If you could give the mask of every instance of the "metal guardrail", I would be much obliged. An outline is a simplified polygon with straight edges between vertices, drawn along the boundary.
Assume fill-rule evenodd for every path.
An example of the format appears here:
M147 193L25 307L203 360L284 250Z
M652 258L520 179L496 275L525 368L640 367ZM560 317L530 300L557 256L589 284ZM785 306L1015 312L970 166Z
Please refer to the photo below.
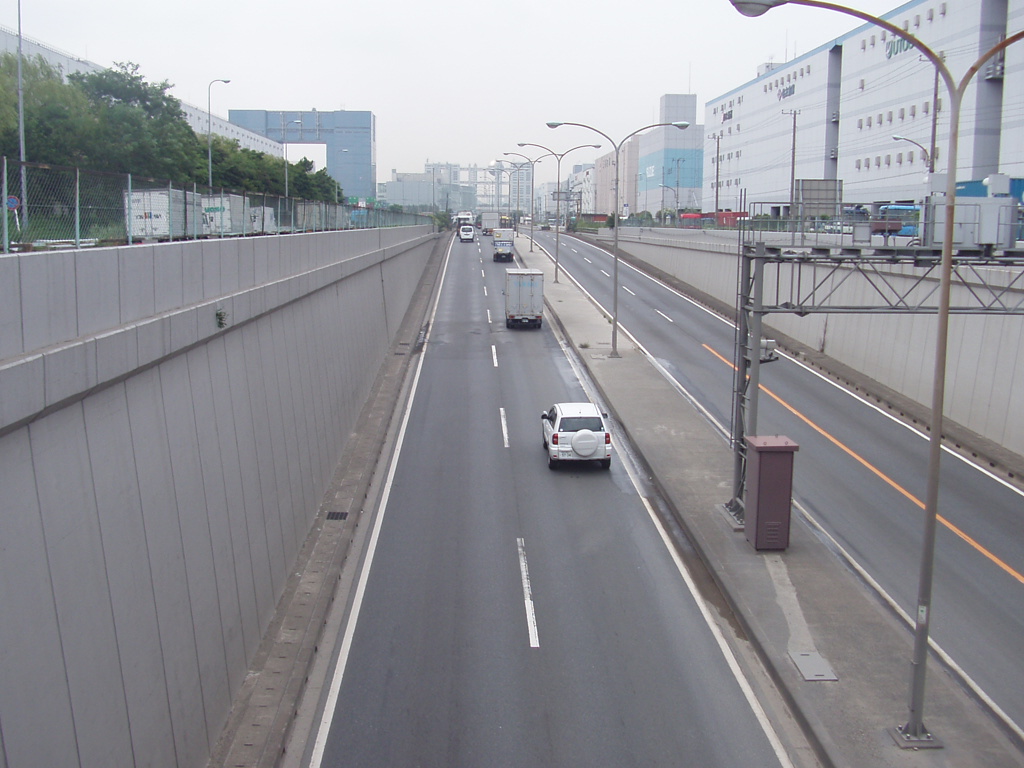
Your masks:
M22 163L3 157L3 252L78 248L147 242L418 225L424 222L423 216L377 208L361 207L194 184L183 186L164 180L35 163Z

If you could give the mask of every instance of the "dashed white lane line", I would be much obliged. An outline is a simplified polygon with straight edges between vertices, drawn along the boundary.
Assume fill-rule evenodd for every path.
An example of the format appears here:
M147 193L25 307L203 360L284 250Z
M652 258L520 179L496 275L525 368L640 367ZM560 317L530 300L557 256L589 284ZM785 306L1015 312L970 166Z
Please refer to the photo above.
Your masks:
M498 363L496 353L496 347L492 343L491 347L493 367L498 368Z
M622 287L625 291L631 295L636 296L636 294L626 286L624 284Z
M674 320L670 317L664 313L659 310L655 309L656 313L658 314L670 322L674 323Z
M505 448L510 448L509 441L506 413L505 408L499 408L501 426L503 438L503 444Z
M611 275L606 271L602 269L603 270L599 270L607 277L611 277Z
M536 619L532 597L532 590L530 582L524 540L523 538L517 538L518 554L521 574L530 643L530 647L539 648L539 640Z

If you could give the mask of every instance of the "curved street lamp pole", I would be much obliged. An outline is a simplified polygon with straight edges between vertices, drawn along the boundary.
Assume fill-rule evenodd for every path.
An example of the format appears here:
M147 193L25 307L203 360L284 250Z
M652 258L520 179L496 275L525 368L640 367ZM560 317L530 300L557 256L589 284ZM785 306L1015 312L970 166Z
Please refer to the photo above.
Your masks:
M931 748L943 746L923 725L923 712L933 573L943 426L944 393L948 338L959 124L962 99L968 84L987 61L1013 43L1024 38L1024 30L1009 36L980 56L957 84L940 55L902 28L876 16L841 5L820 0L729 0L745 16L758 16L777 6L789 4L821 8L849 15L882 28L913 45L935 66L948 91L950 103L949 149L947 155L947 169L944 230L943 234L933 387L923 546L920 566L914 650L908 721L889 731L900 748Z
M284 156L285 164L284 168L285 172L284 176L285 186L285 198L289 198L289 167L286 128L292 124L298 124L301 128L302 122L301 120L292 120L287 123L287 126L282 126L282 142L284 146Z
M208 85L208 186L212 189L213 186L212 181L212 85L216 83L222 83L227 84L232 81L229 79L213 79Z
M899 135L893 135L892 138L895 141L903 141L911 143L920 149L923 155L926 164L930 173L934 173L934 166L932 158L927 149L920 143L912 139Z
M610 358L620 358L617 348L618 310L618 274L619 252L618 248L619 214L619 196L620 160L619 156L621 147L629 138L651 128L660 127L675 127L681 130L688 128L690 123L684 120L676 122L651 124L638 129L627 135L617 143L606 134L590 125L572 122L548 122L547 126L553 129L564 125L575 126L585 128L601 135L611 143L615 150L614 205L615 224L613 238L613 309L611 347Z
M679 206L678 189L662 184L658 186L663 188L668 189L674 193L675 201L675 209L674 220L678 220L679 212Z
M503 154L507 156L518 156L524 158L531 166L531 182L530 186L531 208L530 245L530 252L533 253L534 237L534 226L535 212L534 187L535 167L536 163L540 162L541 158L531 160L528 156L521 153L513 152L504 152Z
M560 176L560 164L563 157L569 153L578 149L585 148L592 148L599 149L601 145L586 144L573 147L561 153L558 153L543 145L528 142L526 143L519 143L518 146L523 147L530 146L545 150L547 154L539 156L542 158L550 155L556 157L556 237L555 260L555 269L554 282L558 283L559 271L560 224L561 177Z

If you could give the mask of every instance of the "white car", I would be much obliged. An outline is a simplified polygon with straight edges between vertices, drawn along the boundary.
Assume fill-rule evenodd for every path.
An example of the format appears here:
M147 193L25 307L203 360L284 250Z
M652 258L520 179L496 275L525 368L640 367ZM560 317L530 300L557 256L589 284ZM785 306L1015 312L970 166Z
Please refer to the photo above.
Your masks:
M557 403L541 414L543 444L548 456L548 467L554 470L561 461L598 461L602 469L610 468L612 451L611 436L606 427L604 414L591 402L578 403Z
M459 230L459 236L460 242L473 242L475 239L475 231L473 227L469 225L462 225Z

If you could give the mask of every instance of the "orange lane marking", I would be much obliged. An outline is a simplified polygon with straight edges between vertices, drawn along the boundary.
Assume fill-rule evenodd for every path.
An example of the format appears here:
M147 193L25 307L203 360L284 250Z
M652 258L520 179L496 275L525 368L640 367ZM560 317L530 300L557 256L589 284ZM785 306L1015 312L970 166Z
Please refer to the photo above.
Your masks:
M763 385L759 385L760 389L802 421L910 501L921 509L925 509L925 503L897 483L873 465ZM1024 576L987 549L942 515L937 515L937 521L1022 584L1024 584ZM734 370L736 366L716 351L704 343L703 348Z

